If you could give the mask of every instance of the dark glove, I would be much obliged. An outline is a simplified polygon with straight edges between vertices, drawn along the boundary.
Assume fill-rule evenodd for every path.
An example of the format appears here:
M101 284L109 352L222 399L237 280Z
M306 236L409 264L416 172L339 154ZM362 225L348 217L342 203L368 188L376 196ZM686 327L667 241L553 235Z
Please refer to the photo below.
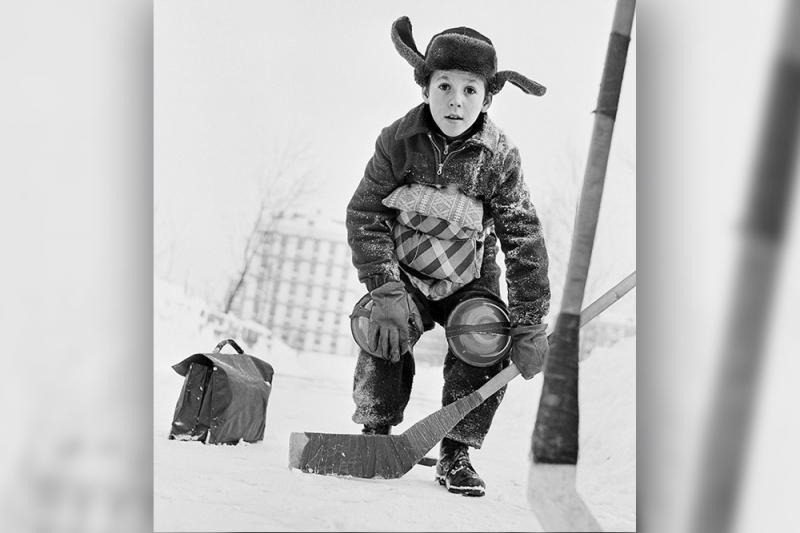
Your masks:
M537 373L541 372L546 358L549 353L549 344L546 333L546 324L517 326L511 329L512 343L511 354L510 358L519 369L524 379L528 380L534 377Z
M401 355L410 350L409 329L409 319L411 318L419 333L423 330L422 321L418 311L408 295L402 282L388 282L370 292L373 303L370 317L367 337L371 351L383 358L392 362L398 362Z

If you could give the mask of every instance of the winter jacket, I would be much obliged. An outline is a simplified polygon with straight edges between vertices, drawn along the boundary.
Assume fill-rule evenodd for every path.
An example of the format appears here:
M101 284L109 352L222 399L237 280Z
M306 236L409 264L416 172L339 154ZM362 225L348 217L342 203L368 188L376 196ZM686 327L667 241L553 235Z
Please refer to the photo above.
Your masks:
M389 226L398 211L382 205L382 200L398 187L411 183L442 187L455 183L460 192L482 202L485 226L493 221L496 235L488 235L484 245L484 255L480 277L464 288L480 285L499 295L499 267L496 261L496 242L498 238L505 256L509 306L512 324L538 324L549 311L550 290L548 276L548 259L540 223L530 199L521 168L519 152L502 131L484 114L475 132L470 137L449 142L439 133L426 104L421 104L383 130L377 140L374 154L368 163L363 177L347 207L346 224L353 262L360 279L370 291L388 281L400 281L400 270Z

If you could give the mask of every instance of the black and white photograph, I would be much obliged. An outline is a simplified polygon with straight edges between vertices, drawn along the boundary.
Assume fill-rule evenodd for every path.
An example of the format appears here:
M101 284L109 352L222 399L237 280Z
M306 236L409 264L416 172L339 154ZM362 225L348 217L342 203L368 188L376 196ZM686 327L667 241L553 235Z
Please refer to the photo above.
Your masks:
M800 223L797 186L800 121L800 0L496 0L8 0L0 3L0 276L3 437L0 441L0 532L340 531L630 531L698 533L795 532L800 463L797 459L800 357Z
M565 527L636 530L636 40L632 3L619 2L237 2L157 1L154 16L154 519L155 530L518 531ZM555 335L560 335L565 368L551 368L553 383L546 385L545 359L553 352ZM554 413L537 414L542 395L562 398ZM453 404L481 389L480 405ZM590 317L580 312L595 301L597 310Z

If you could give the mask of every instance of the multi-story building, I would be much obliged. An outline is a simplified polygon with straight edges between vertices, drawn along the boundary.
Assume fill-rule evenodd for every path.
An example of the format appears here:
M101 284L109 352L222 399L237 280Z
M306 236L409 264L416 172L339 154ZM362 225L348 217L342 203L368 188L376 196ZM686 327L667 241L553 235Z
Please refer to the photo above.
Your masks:
M294 215L277 221L264 236L264 241L249 275L232 308L233 312L241 318L253 320L267 327L276 338L299 350L350 355L357 352L350 330L349 315L358 299L366 293L365 287L358 281L356 271L352 265L344 223L310 218L300 215Z

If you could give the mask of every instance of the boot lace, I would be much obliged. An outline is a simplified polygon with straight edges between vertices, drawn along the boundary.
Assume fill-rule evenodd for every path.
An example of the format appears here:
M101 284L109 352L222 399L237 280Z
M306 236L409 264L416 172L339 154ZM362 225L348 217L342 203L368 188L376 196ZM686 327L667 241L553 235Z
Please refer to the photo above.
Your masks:
M451 475L456 473L464 469L467 469L475 474L475 471L471 464L468 452L466 448L462 448L455 453L450 467L449 472Z

